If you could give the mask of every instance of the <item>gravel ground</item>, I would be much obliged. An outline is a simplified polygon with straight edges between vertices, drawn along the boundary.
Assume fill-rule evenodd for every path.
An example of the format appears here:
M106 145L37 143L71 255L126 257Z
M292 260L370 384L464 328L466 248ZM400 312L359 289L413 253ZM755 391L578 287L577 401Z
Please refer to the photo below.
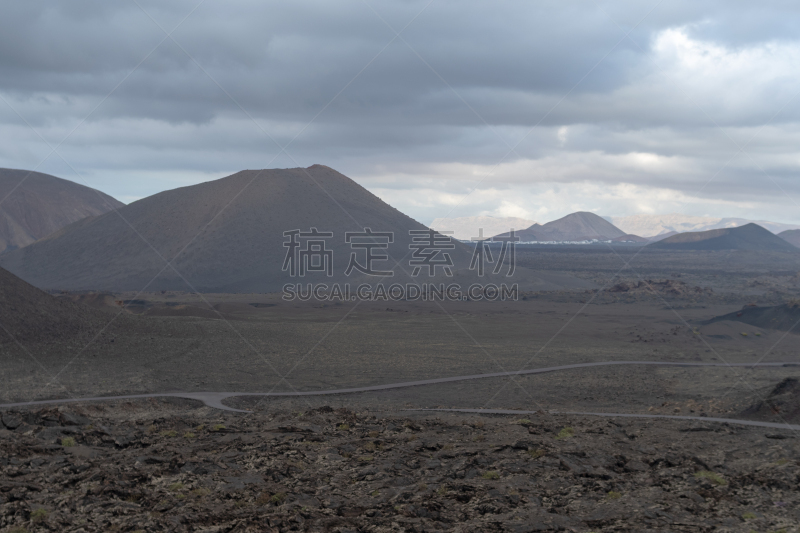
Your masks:
M794 435L782 431L704 423L597 419L539 414L523 418L511 416L361 412L324 406L305 412L279 410L266 405L247 415L226 414L187 402L150 400L1 413L6 429L0 430L0 526L5 531L125 531L281 532L286 531L377 532L466 531L796 531L800 516L800 447Z

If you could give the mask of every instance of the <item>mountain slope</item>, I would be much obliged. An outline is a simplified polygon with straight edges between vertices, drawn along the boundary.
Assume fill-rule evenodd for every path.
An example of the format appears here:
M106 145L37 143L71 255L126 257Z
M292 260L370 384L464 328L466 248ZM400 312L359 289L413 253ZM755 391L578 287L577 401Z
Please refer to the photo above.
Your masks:
M795 230L790 230L784 231L778 234L778 236L796 247L800 248L800 228Z
M344 277L353 248L345 242L345 232L363 231L366 226L377 232L394 232L395 240L389 247L389 254L398 260L406 256L401 265L410 273L409 230L426 230L424 226L390 206L345 176L325 166L315 165L306 169L246 170L218 180L163 192L127 205L118 211L75 223L58 234L0 257L0 264L38 287L77 290L196 290L208 292L279 292L285 282L359 282L359 276ZM293 230L309 231L313 226L321 232L332 231L334 236L324 241L333 255L331 278L323 272L308 273L305 278L292 278L282 268L287 249L283 232ZM470 254L465 246L457 243L450 256L461 265L468 265ZM372 265L383 270L391 269L396 263L384 261ZM363 264L365 251L358 250L358 259ZM170 260L178 274L165 261Z
M538 241L551 241L562 242L566 241L605 240L611 240L626 236L624 232L603 218L590 212L576 212L554 221L549 222L543 225L535 224L517 233L521 242ZM495 237L495 240L501 240L509 235L505 233Z
M0 229L0 253L23 247L85 217L99 215L124 205L108 195L73 182L42 173L10 169L0 169Z
M4 269L0 268L0 343L10 343L16 341L42 341L70 337L103 325L110 320L107 316L76 303L49 295L23 281Z
M756 250L793 251L798 252L800 250L767 230L756 224L751 223L746 225L734 228L717 229L700 232L690 232L677 234L647 246L651 248L682 250Z
M800 333L800 329L797 324L800 320L800 305L796 302L793 302L776 306L761 307L757 306L746 306L742 309L728 314L715 317L707 321L706 324L722 321L735 321L766 329L774 329L782 331L792 331L795 333Z

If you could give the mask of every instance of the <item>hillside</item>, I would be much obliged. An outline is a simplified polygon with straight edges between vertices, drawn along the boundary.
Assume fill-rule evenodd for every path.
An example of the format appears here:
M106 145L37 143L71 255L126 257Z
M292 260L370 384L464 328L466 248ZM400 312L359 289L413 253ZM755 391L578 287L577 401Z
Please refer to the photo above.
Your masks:
M17 341L38 341L67 338L95 328L108 322L109 318L99 312L70 301L49 295L25 282L4 269L0 268L0 343L7 343Z
M795 230L790 230L784 231L778 234L778 236L791 244L796 247L800 248L800 228Z
M108 195L73 182L42 173L10 169L0 169L0 253L23 247L85 217L99 215L124 205Z
M649 245L650 248L657 249L684 250L724 250L781 251L800 251L800 250L760 226L753 223L734 228L717 229L700 232L694 232L680 233Z
M51 237L2 256L0 264L38 287L74 290L197 290L207 292L279 292L285 282L348 282L355 284L363 279L355 271L350 278L344 276L353 249L345 241L345 232L363 231L366 226L377 232L394 232L395 240L389 247L390 253L409 272L409 230L426 230L424 226L390 206L347 177L325 166L315 165L306 169L246 170L218 180L163 192L119 208L119 214L109 213L76 223ZM333 251L332 278L321 272L307 273L306 278L292 278L282 268L287 249L283 232L293 230L309 231L314 226L321 232L333 231L333 237L326 239L326 249ZM450 256L460 265L469 265L470 252L465 246L457 243ZM372 265L385 271L396 265L383 260ZM171 261L175 269L166 266L165 259ZM365 252L358 250L361 264Z
M706 322L708 324L721 321L735 321L766 329L774 329L784 331L790 331L800 334L800 327L797 326L800 321L800 303L794 301L783 305L762 307L750 305L746 306L739 311L734 312L713 318Z
M517 233L521 242L541 241L556 241L554 242L597 240L611 240L626 236L627 234L606 220L599 216L589 212L576 212L554 221L549 222L543 225L535 224ZM508 237L507 232L493 237L498 241Z

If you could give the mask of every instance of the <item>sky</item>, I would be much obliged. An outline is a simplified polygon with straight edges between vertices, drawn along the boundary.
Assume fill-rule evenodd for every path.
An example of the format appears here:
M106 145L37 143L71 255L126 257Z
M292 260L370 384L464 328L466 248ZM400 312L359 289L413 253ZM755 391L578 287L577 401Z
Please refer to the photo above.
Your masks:
M107 2L75 0L68 2L7 2L0 18L0 167L33 169L95 187L127 203L157 192L223 177L243 169L327 165L349 176L393 206L426 224L437 218L481 215L522 217L545 222L582 209L606 216L675 213L697 216L738 217L800 224L800 27L800 4L794 2L694 1L558 2L443 0L253 2L208 0Z

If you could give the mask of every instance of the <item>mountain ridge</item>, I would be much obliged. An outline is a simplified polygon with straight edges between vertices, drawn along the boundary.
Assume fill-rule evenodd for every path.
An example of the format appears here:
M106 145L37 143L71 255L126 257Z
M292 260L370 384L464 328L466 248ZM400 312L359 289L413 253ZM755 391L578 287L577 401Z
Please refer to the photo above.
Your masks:
M538 223L516 233L521 242L558 242L604 240L612 240L630 236L603 218L591 212L576 212L542 225ZM509 238L509 232L494 236L494 240L504 240Z
M798 248L794 246L760 226L753 223L742 226L731 228L722 228L698 232L688 232L680 233L648 245L649 248L658 249L687 250L740 250L761 251L772 250L777 251L800 252Z
M0 231L0 253L8 252L26 246L86 217L100 215L125 205L100 191L57 177L37 172L15 169L0 169Z
M773 222L732 217L714 217L692 216L673 213L667 214L651 215L641 214L621 217L617 216L609 216L605 218L624 231L645 237L652 237L661 235L668 232L674 231L678 233L704 231L716 229L739 227L749 223L755 223L776 234L789 229L800 229L800 225L793 225Z
M394 231L395 242L388 245L388 254L397 260L410 255L408 231L414 230L427 231L426 227L387 204L349 178L328 167L315 165L306 169L246 170L220 179L158 193L120 208L116 214L109 213L74 223L53 236L0 256L0 264L29 283L45 289L83 290L197 290L203 292L276 292L292 278L282 269L286 252L284 231L307 231L316 226L319 232L334 231L334 236L326 240L331 252L331 270L338 273L330 279L324 272L311 273L296 282L358 281L358 275L346 279L339 274L346 270L352 249L345 241L345 232L363 232L366 226L377 232ZM456 243L450 253L458 264L468 264L470 255L464 244Z

